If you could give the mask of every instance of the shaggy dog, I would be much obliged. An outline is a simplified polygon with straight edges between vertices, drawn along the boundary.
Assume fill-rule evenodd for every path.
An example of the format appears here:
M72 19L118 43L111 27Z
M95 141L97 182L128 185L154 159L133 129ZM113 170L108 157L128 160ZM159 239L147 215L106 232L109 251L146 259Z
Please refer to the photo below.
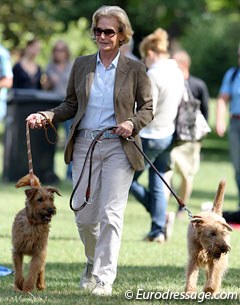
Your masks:
M206 211L194 216L188 228L188 253L189 257L187 267L185 292L191 293L196 291L197 280L198 278L199 268L202 267L206 270L206 281L203 290L212 294L215 294L219 292L221 285L222 278L228 267L228 253L230 250L230 237L229 232L233 230L226 222L222 215L222 206L224 198L225 185L225 181L220 181L213 206L212 211Z
M27 292L32 291L35 287L40 290L42 290L46 288L44 276L45 268L45 262L47 251L47 244L49 232L50 222L53 215L56 214L56 209L54 205L54 193L60 194L58 190L54 187L49 186L43 187L41 185L38 178L34 175L34 186L25 190L26 197L25 208L18 212L13 223L12 230L13 260L15 272L15 281L14 285L16 290ZM31 259L28 276L24 280L23 271L23 261L24 255L32 256ZM26 175L17 182L16 187L30 186L30 176Z

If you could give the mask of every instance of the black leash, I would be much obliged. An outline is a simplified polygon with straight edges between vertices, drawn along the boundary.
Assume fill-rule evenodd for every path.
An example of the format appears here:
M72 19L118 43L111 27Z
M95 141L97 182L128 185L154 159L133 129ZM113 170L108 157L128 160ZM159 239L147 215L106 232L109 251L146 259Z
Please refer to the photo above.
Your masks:
M181 208L187 211L189 218L192 218L192 214L190 210L188 209L186 205L183 201L169 185L151 161L143 151L136 143L135 139L131 136L127 139L127 140L133 143L149 164L154 170L159 177L169 190L174 197Z
M86 156L81 173L77 182L74 188L70 198L70 208L75 212L82 210L86 205L91 203L91 181L92 161L93 153L95 146L105 132L117 128L116 126L111 126L113 127L108 127L99 132L99 133L93 140L87 152ZM135 140L133 136L129 136L126 140L132 142L138 150L143 156L159 177L169 190L174 197L181 208L187 211L189 218L192 218L192 214L191 212L183 201L168 184L154 165L151 161L139 146L137 145ZM78 208L74 208L72 204L73 197L82 179L85 169L89 155L90 155L89 173L88 180L88 185L86 191L85 199L83 204Z

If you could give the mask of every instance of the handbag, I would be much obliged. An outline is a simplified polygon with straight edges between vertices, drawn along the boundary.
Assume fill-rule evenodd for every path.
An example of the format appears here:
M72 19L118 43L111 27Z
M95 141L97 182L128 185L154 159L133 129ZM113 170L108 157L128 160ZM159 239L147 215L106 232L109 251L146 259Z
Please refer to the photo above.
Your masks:
M187 94L184 94L179 106L177 115L175 123L175 141L182 141L193 142L201 140L205 136L212 130L209 126L200 109L200 101L194 97L191 90L189 86L186 81L185 85L185 89Z
M197 110L196 118L195 123L195 140L198 141L205 137L210 131L211 133L211 129L202 113L199 108L199 110Z

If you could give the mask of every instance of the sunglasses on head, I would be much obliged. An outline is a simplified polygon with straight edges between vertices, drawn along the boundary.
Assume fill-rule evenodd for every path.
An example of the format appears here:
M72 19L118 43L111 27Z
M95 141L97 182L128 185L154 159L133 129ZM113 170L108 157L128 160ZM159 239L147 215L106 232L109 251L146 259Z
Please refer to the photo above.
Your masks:
M117 32L116 32L112 29L103 29L96 27L98 28L94 28L93 31L94 35L97 36L101 36L103 32L104 34L105 37L109 37L109 38L113 37L121 31Z

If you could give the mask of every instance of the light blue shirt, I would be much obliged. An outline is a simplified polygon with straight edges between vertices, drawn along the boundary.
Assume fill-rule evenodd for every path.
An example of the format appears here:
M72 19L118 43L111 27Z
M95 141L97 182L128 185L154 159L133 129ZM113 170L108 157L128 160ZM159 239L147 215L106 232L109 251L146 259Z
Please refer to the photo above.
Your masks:
M116 121L114 107L114 87L116 71L117 66L120 54L120 51L107 69L105 68L100 59L99 54L97 56L97 62L95 74L93 82L90 91L89 99L87 107L86 112L79 125L79 129L101 130L107 127L112 126L116 126Z
M233 114L240 114L240 69L238 69L238 71L232 83L231 80L233 74L235 70L235 68L231 68L229 69L228 69L224 76L221 86L220 90L220 94L226 94L230 96L230 113Z

